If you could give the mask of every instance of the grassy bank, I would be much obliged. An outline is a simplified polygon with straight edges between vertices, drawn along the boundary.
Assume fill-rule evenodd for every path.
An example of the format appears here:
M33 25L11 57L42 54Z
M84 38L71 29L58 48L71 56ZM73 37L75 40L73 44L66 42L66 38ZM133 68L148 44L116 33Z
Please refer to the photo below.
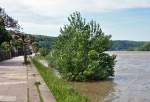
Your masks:
M79 95L79 93L74 90L71 85L66 82L63 80L57 78L50 69L47 68L39 62L34 58L33 57L32 61L35 66L38 70L41 75L46 83L48 87L51 91L53 95L54 95L57 101L58 102L89 102L89 101L86 97Z

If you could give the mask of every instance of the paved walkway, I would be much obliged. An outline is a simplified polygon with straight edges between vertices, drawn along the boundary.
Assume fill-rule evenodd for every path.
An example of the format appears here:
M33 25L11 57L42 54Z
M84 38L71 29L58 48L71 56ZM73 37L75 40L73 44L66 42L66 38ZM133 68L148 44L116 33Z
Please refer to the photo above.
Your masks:
M30 65L26 66L25 66L21 63L23 63L23 57L17 57L15 58L1 62L0 63L0 102L40 102L39 95L36 88L34 83L37 81L39 81L43 84L40 85L40 88L41 94L44 100L44 102L55 102L55 100L53 96L48 89L41 77L33 66Z

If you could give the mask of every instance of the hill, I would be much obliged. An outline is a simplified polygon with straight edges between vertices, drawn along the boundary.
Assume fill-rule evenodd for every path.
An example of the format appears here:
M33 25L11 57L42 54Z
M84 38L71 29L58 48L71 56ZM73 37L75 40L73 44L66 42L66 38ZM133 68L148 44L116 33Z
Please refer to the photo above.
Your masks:
M42 35L32 35L35 39L36 42L38 42L40 48L48 48L49 50L52 49L52 48L57 37L46 36Z
M109 49L112 51L126 51L130 49L132 49L143 46L146 42L142 41L135 41L121 40L114 40L116 41L112 41L112 47Z
M128 51L126 50L137 48L142 46L146 43L148 42L140 41L135 41L121 40L113 40L112 43L112 47L111 45L110 51ZM38 43L41 49L41 47L42 47L50 49L52 49L55 41L56 41L57 37L46 36L42 35L32 35L36 38L35 39Z

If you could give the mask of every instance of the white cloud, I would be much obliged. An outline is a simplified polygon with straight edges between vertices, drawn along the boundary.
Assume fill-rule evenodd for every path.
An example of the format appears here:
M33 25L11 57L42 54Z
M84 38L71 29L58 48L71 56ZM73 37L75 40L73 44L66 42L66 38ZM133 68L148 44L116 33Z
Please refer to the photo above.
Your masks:
M150 7L150 0L0 0L0 5L4 8L5 8L8 14L19 20L19 22L26 22L26 24L24 23L22 23L23 27L24 27L25 31L29 31L34 32L38 31L40 25L46 25L41 27L45 27L42 31L45 29L45 30L49 32L56 33L57 28L66 21L64 20L68 15L74 11L89 12L100 12L105 11L122 9L129 8L143 8ZM49 27L48 24L51 24ZM36 29L31 29L31 28L35 28ZM37 25L36 23L37 21Z
M39 35L41 34L44 35L57 36L59 33L60 27L64 24L41 24L26 22L20 22L20 24L23 28L23 32L25 29L26 33L36 34L40 34ZM56 33L57 31L57 34L54 34ZM53 33L54 31L55 33Z
M64 16L70 12L77 10L81 11L92 12L107 10L121 9L126 8L141 8L150 7L150 0L1 0L0 3L3 6L10 11L28 10L35 13L48 16Z

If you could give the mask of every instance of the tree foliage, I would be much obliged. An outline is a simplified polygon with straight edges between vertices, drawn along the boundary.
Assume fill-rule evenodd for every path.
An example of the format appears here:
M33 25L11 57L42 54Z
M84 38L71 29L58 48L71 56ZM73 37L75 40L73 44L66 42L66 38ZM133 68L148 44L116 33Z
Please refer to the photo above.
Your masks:
M70 80L82 81L91 80L96 80L105 79L109 77L114 75L114 69L113 69L115 62L115 56L111 56L104 52L109 49L111 44L110 35L105 35L102 31L99 24L98 24L94 21L93 20L87 23L84 18L82 18L79 12L73 12L75 13L71 14L69 18L68 17L69 24L64 26L60 31L61 33L57 39L55 46L55 48L51 57L55 58L55 64L62 75L65 79Z
M48 55L49 52L47 48L41 48L39 49L40 55L46 57L44 56Z
M5 41L9 42L12 38L8 30L8 29L11 30L9 29L19 30L20 28L20 27L17 21L11 17L7 15L4 9L0 7L0 44Z
M7 42L3 42L1 45L1 47L8 51L12 50L11 49L11 45Z
M138 47L142 46L147 42L141 41L135 41L121 40L114 40L113 42L112 40L112 45L110 49L108 50L115 51L124 51L131 50Z
M19 25L17 20L14 19L8 15L6 13L4 9L0 7L0 24L1 22L0 26L5 26L5 28L11 28L17 30L21 29L20 28L20 25Z
M141 46L136 48L130 49L133 51L150 51L150 42L145 43L143 46Z
M54 49L53 48L54 42L56 41L56 37L53 37L41 35L33 35L34 39L35 37L35 42L37 42L39 46L39 48L46 48L50 50Z
M37 53L39 49L39 46L37 42L34 42L33 41L32 46L34 53Z

